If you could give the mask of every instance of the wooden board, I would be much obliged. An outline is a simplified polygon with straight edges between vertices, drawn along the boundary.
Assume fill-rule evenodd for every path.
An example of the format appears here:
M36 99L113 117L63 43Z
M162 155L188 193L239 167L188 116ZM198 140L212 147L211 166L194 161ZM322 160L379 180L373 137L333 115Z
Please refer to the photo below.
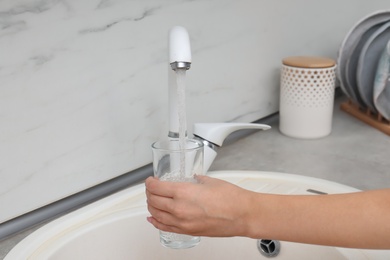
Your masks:
M390 122L384 118L379 114L375 114L373 113L368 109L363 109L356 105L351 101L349 100L350 101L343 102L340 107L341 109L349 114L371 126L383 132L388 135L390 135Z

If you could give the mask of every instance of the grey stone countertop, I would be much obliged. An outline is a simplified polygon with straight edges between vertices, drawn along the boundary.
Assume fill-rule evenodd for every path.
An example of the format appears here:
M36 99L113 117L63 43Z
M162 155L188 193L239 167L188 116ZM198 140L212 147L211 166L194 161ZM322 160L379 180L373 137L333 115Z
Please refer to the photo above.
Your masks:
M278 118L274 117L269 123L273 128L266 131L256 131L233 142L228 140L218 151L218 155L210 170L246 170L282 172L314 177L337 182L363 190L386 188L390 188L390 136L383 133L371 127L340 110L340 103L345 100L342 96L336 100L333 116L333 125L331 134L324 138L308 140L291 138L280 133L278 126ZM21 240L37 228L34 228L0 242L0 259L4 258L7 253Z
M278 120L270 122L272 129L265 131L258 131L237 141L221 147L215 160L210 170L257 170L289 173L319 178L337 182L363 190L385 188L390 188L390 137L376 129L351 116L340 109L340 104L346 99L342 97L336 99L333 115L332 133L325 138L307 140L291 138L284 135L279 131Z

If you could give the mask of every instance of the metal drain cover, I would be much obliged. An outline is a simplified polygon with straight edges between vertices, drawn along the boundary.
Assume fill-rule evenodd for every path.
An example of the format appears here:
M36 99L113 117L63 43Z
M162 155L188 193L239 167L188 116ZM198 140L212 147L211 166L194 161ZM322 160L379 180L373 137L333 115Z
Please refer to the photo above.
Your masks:
M279 241L275 240L261 239L259 240L257 240L257 246L260 253L264 256L270 258L275 257L279 254L281 246Z

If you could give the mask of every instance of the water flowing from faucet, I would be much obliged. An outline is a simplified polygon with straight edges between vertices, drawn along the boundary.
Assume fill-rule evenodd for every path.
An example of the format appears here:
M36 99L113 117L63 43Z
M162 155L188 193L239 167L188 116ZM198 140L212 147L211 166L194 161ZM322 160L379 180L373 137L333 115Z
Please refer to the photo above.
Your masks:
M185 163L185 155L186 141L187 137L186 135L187 125L186 112L185 89L185 85L186 69L177 69L176 72L177 94L177 106L178 110L179 128L179 138L180 160L180 174L185 178L186 174Z

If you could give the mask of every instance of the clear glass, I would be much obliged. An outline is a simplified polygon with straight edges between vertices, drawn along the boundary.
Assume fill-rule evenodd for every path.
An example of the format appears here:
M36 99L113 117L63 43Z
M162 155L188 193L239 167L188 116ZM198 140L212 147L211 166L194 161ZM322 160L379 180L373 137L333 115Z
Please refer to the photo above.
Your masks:
M187 139L181 145L178 139L171 139L173 140L158 141L152 144L153 158L153 164L154 176L163 181L180 182L196 182L195 175L201 175L203 172L203 143L197 140L191 139ZM192 236L160 231L160 243L164 246L169 248L180 249L195 247L200 241L200 237L196 237ZM184 150L180 148L184 146Z

